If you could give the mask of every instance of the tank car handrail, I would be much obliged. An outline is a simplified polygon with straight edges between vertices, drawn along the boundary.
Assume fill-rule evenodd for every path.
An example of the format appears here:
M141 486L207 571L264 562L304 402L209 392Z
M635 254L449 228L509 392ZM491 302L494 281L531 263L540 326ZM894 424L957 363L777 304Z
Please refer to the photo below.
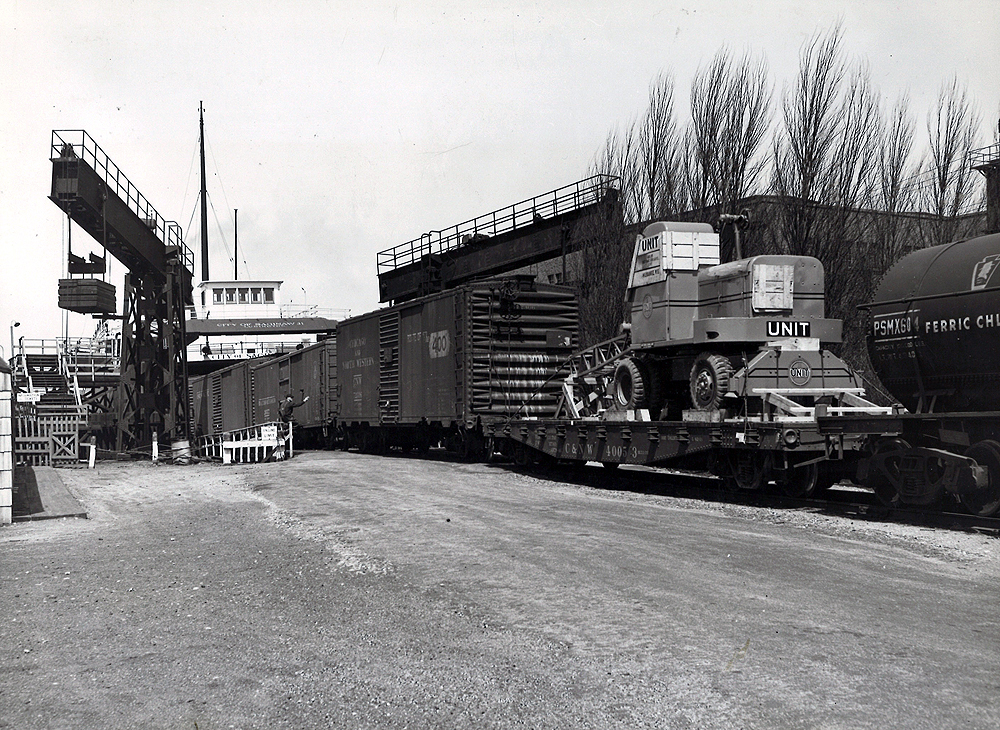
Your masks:
M989 145L969 152L970 167L975 169L992 164L996 164L1000 163L1000 141Z

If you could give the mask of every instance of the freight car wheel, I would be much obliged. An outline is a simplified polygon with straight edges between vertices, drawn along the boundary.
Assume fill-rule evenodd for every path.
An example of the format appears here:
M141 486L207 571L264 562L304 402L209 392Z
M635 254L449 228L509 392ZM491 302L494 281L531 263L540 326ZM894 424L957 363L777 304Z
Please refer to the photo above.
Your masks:
M753 450L739 450L730 455L730 474L725 480L727 489L757 490L766 485L771 476L771 459L769 454Z
M973 445L964 454L974 458L978 464L987 468L988 472L988 482L985 488L975 493L959 495L962 504L970 513L983 517L994 516L1000 509L1000 443L992 440L984 440Z
M733 368L729 360L721 355L709 353L702 353L696 359L691 371L690 380L690 390L692 402L695 409L704 411L718 409L725 394L729 389L729 383L733 372Z
M816 492L820 479L820 469L817 462L802 466L790 465L778 483L783 493L789 497L798 498L805 498L811 496Z
M527 467L533 464L534 460L532 454L531 449L521 442L515 442L513 448L513 460L516 466L521 467Z
M885 473L877 468L869 469L869 476L865 486L871 488L880 502L887 507L895 507L899 501L899 495L896 485L901 477L899 469L902 458L903 452L911 448L908 442L900 438L892 438L881 441L875 448L871 462L881 462ZM871 466L876 467L876 463Z
M644 368L635 358L627 358L618 364L614 374L613 389L614 402L619 408L631 410L646 407L647 395L648 378Z

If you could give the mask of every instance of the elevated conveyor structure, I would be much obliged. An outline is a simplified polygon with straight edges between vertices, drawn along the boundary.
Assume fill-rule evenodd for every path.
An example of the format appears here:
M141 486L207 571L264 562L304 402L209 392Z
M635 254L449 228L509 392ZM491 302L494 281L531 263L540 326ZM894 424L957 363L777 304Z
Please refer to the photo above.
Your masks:
M174 442L188 439L184 306L192 305L193 254L183 242L180 226L163 218L83 129L52 132L50 157L53 167L50 199L129 270L125 282L120 381L116 405L118 449L125 450L151 444L154 431Z
M380 301L398 303L450 289L480 278L498 275L573 251L588 234L585 221L601 217L622 216L618 202L617 176L597 175L444 229L428 232L413 240L382 251L377 254Z

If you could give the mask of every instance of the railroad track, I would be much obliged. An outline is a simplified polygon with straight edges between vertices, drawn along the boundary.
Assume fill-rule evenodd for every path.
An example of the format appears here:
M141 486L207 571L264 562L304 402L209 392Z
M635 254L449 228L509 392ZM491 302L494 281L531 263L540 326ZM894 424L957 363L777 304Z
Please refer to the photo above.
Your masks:
M961 512L892 507L881 504L873 493L858 487L837 484L821 496L797 499L772 490L743 491L724 488L720 479L704 472L627 465L612 471L596 464L558 465L540 463L525 468L506 461L495 461L492 466L557 482L582 486L745 506L783 510L810 511L826 515L833 515L874 522L892 522L953 531L972 531L1000 537L1000 518L984 518ZM422 455L394 451L383 454L380 458L419 458L452 463L465 463L464 459L452 452L435 448Z
M871 492L854 486L836 485L822 495L808 498L795 498L771 490L737 491L724 488L720 479L705 473L645 467L627 467L611 471L597 465L575 468L547 468L539 466L527 470L507 464L497 464L503 468L515 469L556 481L594 487L700 500L711 502L784 510L811 511L827 515L834 515L875 522L893 522L953 531L973 531L1000 537L1000 518L985 518L961 512L884 506Z

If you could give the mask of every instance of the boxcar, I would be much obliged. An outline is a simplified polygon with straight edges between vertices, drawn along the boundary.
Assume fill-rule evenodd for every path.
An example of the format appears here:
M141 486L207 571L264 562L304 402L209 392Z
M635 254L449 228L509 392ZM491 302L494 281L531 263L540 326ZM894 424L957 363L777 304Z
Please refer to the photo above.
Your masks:
M338 413L337 362L337 339L329 338L311 346L264 361L252 361L250 368L252 388L250 407L254 424L279 421L278 406L287 395L292 395L297 404L307 396L309 400L294 409L293 415L297 429L296 442L304 446L323 446L332 435Z
M274 357L254 359L240 362L215 372L189 379L193 423L196 434L212 435L279 420L278 405L290 393L298 403L307 395L310 399L293 411L297 430L296 442L304 446L323 445L332 434L337 415L337 343L335 338L329 338L306 348Z
M525 277L481 281L373 312L340 323L338 331L338 372L340 380L340 426L348 446L375 451L391 446L422 449L438 441L472 456L483 449L482 426L484 421L553 411L562 384L555 377L577 344L577 302L572 288L539 284Z
M192 419L195 435L212 435L243 428L252 425L248 396L250 386L249 377L249 361L243 361L217 371L189 379Z

